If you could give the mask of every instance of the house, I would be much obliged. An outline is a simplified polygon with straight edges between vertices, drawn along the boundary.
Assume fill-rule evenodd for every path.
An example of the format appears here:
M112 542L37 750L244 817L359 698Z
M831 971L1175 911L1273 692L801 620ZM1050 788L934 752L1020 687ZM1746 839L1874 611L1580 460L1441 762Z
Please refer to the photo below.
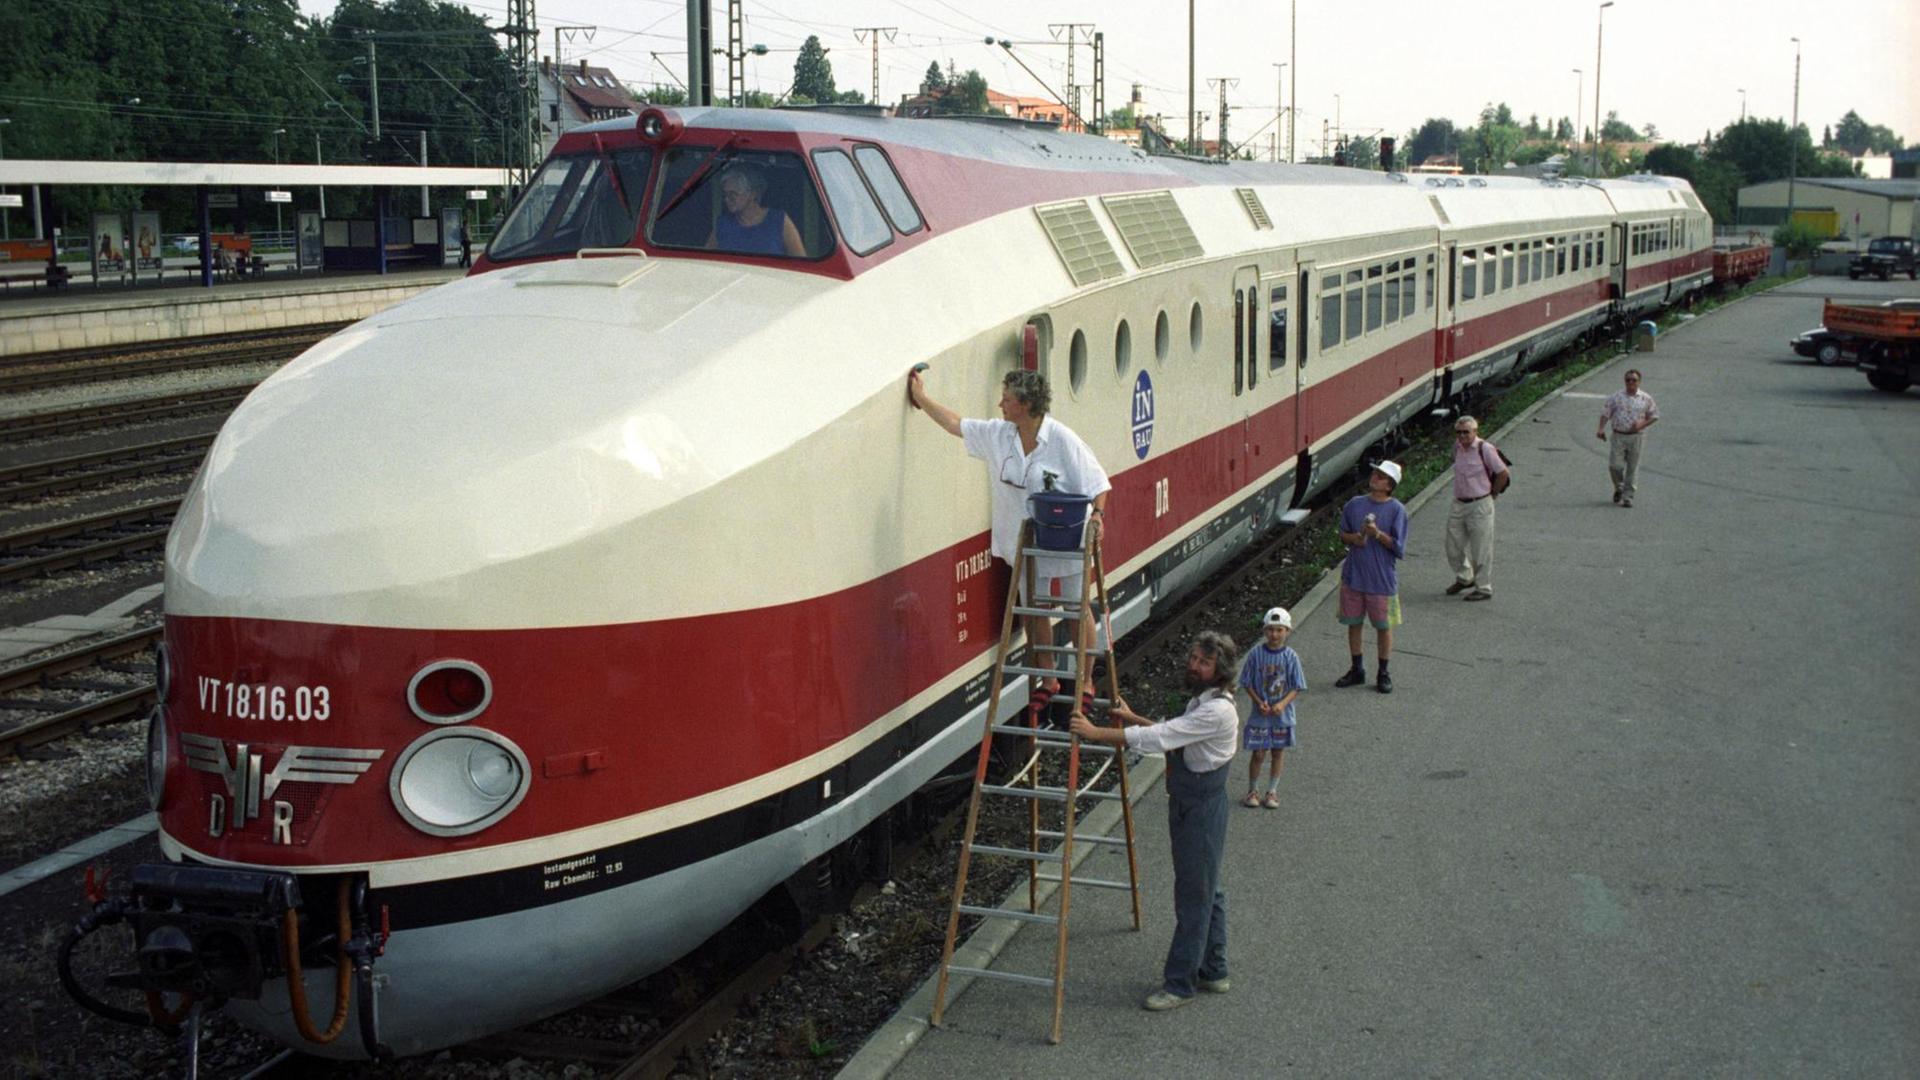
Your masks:
M642 106L609 69L591 66L585 60L559 68L558 76L551 58L543 58L540 70L540 94L543 150L550 150L561 134L577 126L625 115L637 115Z

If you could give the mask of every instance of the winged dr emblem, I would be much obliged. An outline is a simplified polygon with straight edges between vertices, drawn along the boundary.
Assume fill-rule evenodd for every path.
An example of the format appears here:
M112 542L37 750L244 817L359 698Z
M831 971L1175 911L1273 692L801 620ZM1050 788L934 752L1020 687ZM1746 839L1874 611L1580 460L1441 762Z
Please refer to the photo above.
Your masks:
M252 751L250 743L235 743L233 759L228 758L224 741L214 737L183 733L180 737L184 756L190 768L220 776L233 806L231 826L238 829L259 816L263 799L271 799L285 781L351 785L384 755L385 750L329 747L287 746L272 769L263 771L264 754ZM225 824L216 813L216 825L209 828L216 836L223 832Z

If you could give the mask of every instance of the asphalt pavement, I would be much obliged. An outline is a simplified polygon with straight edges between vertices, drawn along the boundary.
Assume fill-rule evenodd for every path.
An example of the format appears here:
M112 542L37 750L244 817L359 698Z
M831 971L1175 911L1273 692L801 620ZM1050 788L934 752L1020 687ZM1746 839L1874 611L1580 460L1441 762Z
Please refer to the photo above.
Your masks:
M1572 387L1496 439L1516 465L1513 489L1499 501L1493 602L1444 597L1446 492L1415 512L1404 566L1392 696L1331 685L1347 664L1344 630L1323 603L1294 634L1312 688L1300 704L1299 748L1287 753L1279 810L1233 808L1227 864L1232 989L1165 1014L1144 1013L1172 928L1164 792L1156 787L1140 804L1147 929L1129 930L1123 893L1076 892L1064 1044L1047 1044L1049 993L998 982L976 982L892 1070L893 1077L1396 1075L1920 1076L1920 725L1920 390L1887 395L1854 370L1820 368L1786 349L1787 338L1820 322L1820 298L1920 296L1920 287L1823 279L1779 289L1692 321ZM1613 506L1596 413L1627 367L1639 366L1663 416L1649 434L1635 507ZM1050 968L1052 932L1024 928L993 966L1039 973ZM1110 878L1112 855L1096 855L1081 873ZM1245 792L1243 753L1229 794Z

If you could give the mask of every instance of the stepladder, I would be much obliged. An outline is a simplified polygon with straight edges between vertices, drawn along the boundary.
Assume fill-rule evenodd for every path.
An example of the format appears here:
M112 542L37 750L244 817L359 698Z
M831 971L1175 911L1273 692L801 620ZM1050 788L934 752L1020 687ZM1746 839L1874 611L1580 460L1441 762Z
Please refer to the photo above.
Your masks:
M1002 981L1052 991L1050 1043L1061 1042L1068 967L1069 928L1076 889L1124 890L1130 895L1133 930L1142 927L1142 903L1126 751L1081 739L1056 722L1060 713L1092 713L1119 699L1102 553L1096 529L1087 523L1077 551L1037 547L1033 521L1022 527L993 667L986 715L967 812L931 1018L933 1026L942 1026L951 976ZM1024 972L954 963L961 923L967 919L1006 919L1051 930L1053 959L1050 972ZM975 857L1023 863L1026 882L1024 904L1017 889L1003 904L967 895ZM1126 879L1102 878L1076 870L1076 846L1125 852ZM1033 689L1025 712L1003 721L994 708L1008 679L1027 678ZM1080 563L1078 595L1038 596L1035 587L1043 574ZM1116 831L1081 831L1081 803L1118 802ZM1015 750L1010 778L990 779L996 741ZM983 836L982 806L1013 810L990 815L999 835ZM1066 644L1055 643L1053 618L1071 627ZM1023 658L1014 647L1024 630L1026 647Z

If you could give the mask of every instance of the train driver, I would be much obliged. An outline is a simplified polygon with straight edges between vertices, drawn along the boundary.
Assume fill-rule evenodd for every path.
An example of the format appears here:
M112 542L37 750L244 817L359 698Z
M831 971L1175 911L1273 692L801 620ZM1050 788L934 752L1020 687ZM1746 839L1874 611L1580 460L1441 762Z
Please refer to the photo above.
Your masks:
M1019 369L1006 374L999 403L1002 420L962 419L956 412L931 398L916 370L908 376L911 399L945 431L963 439L968 454L985 462L993 476L991 554L1013 565L1021 526L1028 516L1028 492L1052 489L1093 497L1088 526L1097 542L1103 533L1105 504L1112 484L1090 448L1068 427L1048 415L1051 391L1043 374ZM1043 598L1057 590L1059 599L1079 600L1083 586L1079 557L1038 562L1036 588ZM1053 643L1051 624L1045 617L1029 616L1026 629L1029 642ZM1078 620L1078 642L1091 650L1094 620ZM1033 667L1056 666L1046 654L1030 656Z
M710 249L745 254L804 257L807 252L793 220L783 211L763 205L767 188L766 176L758 169L741 163L727 165L719 178L723 212L716 219L706 245Z

